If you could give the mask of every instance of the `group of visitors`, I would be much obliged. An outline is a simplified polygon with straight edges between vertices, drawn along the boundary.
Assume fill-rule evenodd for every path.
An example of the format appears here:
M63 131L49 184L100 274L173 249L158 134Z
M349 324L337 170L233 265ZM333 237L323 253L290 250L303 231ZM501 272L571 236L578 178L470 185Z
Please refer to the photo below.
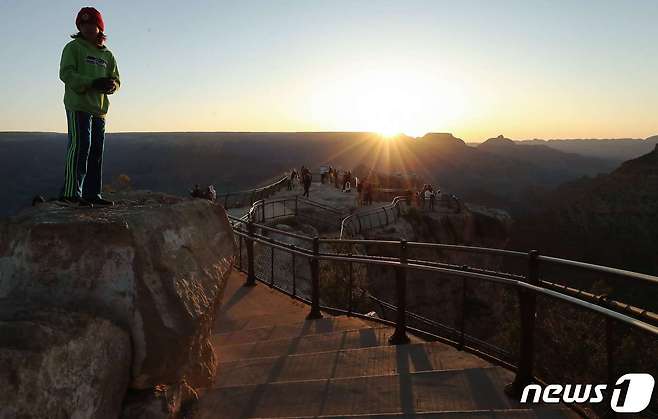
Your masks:
M356 185L357 180L352 174L350 170L343 172L341 177L341 171L333 166L322 166L320 170L321 180L321 184L326 182L334 185L336 189L341 188L343 192L351 192L351 188Z
M422 189L416 193L416 199L418 207L425 209L434 210L435 201L441 192L438 188L435 192L433 185L429 184L425 184Z

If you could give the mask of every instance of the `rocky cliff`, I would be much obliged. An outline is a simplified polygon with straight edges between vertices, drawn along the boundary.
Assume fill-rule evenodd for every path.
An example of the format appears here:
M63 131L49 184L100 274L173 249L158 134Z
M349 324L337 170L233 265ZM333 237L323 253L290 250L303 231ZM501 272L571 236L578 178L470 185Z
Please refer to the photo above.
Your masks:
M627 161L610 174L566 184L535 202L535 210L527 216L518 219L512 238L512 246L516 248L536 248L547 254L651 274L658 274L658 184L658 146L654 151L636 159ZM614 291L620 299L654 310L658 309L655 299L650 299L640 287L630 287L619 284L613 284Z
M1 326L4 330L33 331L40 354L33 363L17 365L22 356L8 356L6 351L27 350L25 335L13 333L1 341L0 359L14 367L0 371L0 383L4 380L19 391L25 382L14 378L25 374L26 369L35 369L31 380L42 380L47 373L54 380L90 362L101 369L116 370L126 383L101 382L105 392L117 392L123 398L126 389L149 391L159 386L206 387L211 381L217 365L209 341L212 323L234 260L235 248L233 234L223 208L204 200L195 200L148 192L133 192L112 197L118 202L115 207L95 209L67 208L50 202L28 209L0 223L0 302ZM87 415L81 404L88 399L79 387L58 393L64 416ZM21 314L8 307L34 307L40 310L59 310L66 321L67 313L76 313L73 333L54 317L51 326L44 318ZM45 402L43 391L31 395L33 403ZM96 417L117 417L104 409L90 416ZM113 362L117 359L128 359L128 369L123 371L123 362ZM62 354L50 356L57 344ZM0 409L2 417L11 406L3 405ZM122 333L129 338L130 346L121 339ZM104 360L104 367L93 360ZM103 382L103 373L97 376Z

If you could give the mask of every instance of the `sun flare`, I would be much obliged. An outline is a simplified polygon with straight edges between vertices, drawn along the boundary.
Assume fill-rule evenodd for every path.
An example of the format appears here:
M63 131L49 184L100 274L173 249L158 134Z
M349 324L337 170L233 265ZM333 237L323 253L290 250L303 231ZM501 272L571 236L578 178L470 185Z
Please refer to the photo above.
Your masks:
M383 139L388 140L389 140L402 133L398 130L391 128L383 128L376 131Z
M318 87L311 102L313 119L321 125L332 129L356 131L366 131L378 133L384 138L389 139L399 134L404 134L416 137L431 131L442 131L461 117L465 106L466 98L458 81L437 75L424 73L418 70L403 67L383 66L380 68L354 69L343 78L337 78Z

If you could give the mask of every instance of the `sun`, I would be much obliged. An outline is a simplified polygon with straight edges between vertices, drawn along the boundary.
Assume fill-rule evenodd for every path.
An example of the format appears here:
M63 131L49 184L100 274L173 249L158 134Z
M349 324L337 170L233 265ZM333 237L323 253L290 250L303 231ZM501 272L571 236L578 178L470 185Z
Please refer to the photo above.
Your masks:
M401 131L393 128L386 127L384 128L378 129L377 132L383 139L388 140L392 139L397 136L401 134Z
M342 78L328 84L323 79L323 84L313 93L311 105L313 120L325 126L340 130L353 131L366 131L380 134L383 139L390 140L403 133L408 136L417 137L431 131L441 131L447 129L460 118L465 107L466 97L461 89L459 80L428 73L406 66L382 65L375 68L354 68Z

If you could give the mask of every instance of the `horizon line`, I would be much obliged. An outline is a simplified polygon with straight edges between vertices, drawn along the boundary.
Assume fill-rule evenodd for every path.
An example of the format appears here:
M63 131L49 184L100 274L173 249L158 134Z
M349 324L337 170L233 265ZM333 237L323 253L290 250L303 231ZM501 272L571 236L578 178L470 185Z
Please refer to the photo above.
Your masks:
M105 134L369 134L382 136L384 134L374 131L109 131ZM654 134L643 138L635 137L587 137L555 138L540 138L514 139L503 136L514 141L557 141L580 140L636 140L645 141L658 136L658 134ZM413 136L401 133L390 135L390 137L403 136L418 139L430 134L437 134L450 135L467 143L482 143L490 139L496 138L501 134L479 141L467 141L449 132L428 132L421 136ZM9 131L0 131L0 135L7 134L59 134L66 135L68 132L50 131L31 131L11 130Z

